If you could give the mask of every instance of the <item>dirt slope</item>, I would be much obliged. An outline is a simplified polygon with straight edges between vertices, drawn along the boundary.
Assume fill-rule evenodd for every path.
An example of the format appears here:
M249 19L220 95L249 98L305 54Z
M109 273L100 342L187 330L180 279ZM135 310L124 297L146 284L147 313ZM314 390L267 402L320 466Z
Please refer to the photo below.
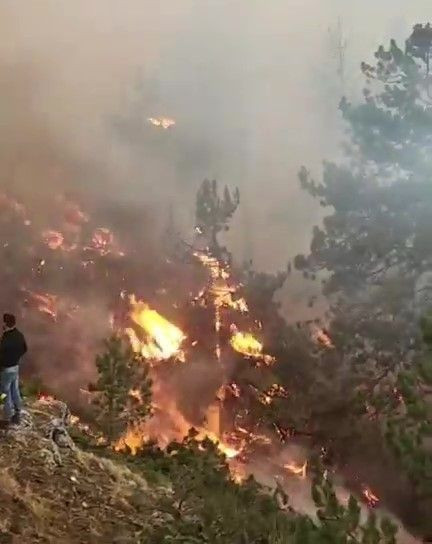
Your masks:
M120 543L140 542L137 535L142 532L145 523L152 519L151 505L155 498L155 494L164 491L150 490L145 480L122 465L72 447L59 447L47 437L53 417L60 415L52 404L35 402L26 414L22 425L16 429L4 429L0 431L0 543Z

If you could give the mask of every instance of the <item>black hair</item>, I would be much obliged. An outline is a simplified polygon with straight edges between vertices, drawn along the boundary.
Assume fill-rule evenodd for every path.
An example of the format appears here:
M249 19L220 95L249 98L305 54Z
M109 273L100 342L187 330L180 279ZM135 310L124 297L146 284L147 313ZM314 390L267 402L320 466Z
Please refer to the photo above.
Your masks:
M16 324L16 319L14 315L9 313L5 313L3 316L3 321L5 325L9 328L13 328Z

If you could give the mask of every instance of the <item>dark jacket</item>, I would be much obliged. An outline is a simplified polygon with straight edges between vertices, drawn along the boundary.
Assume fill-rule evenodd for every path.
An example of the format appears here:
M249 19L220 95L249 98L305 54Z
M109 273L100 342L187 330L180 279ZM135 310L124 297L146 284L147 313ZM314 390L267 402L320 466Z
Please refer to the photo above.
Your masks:
M4 332L0 342L0 369L16 366L21 358L27 351L27 345L23 334L17 329L16 328Z

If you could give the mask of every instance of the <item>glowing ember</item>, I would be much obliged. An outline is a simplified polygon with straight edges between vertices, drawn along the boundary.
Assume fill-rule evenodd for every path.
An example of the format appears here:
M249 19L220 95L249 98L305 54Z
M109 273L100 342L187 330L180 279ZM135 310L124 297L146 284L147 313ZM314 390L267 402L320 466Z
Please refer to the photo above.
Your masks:
M268 389L264 391L260 391L259 389L255 387L250 384L250 386L255 392L259 401L263 404L268 405L272 403L274 399L286 399L290 396L283 386L276 384L271 385Z
M324 347L328 349L332 349L335 347L330 337L327 332L323 329L316 329L316 330L313 335L314 340L320 344Z
M40 393L38 397L38 401L45 403L48 403L53 402L56 400L55 397L48 394L42 393Z
M403 404L405 403L404 398L401 392L395 387L394 386L393 391L394 395L396 399L397 399L399 403Z
M131 342L132 349L147 359L165 360L174 357L180 360L184 360L184 354L181 349L181 344L186 338L183 332L176 326L170 322L156 311L151 309L145 302L137 301L133 295L130 299L132 308L130 316L133 321L144 331L146 337L146 341L141 341L133 329L128 329L125 331Z
M133 398L138 401L138 402L143 403L143 401L142 396L140 391L135 389L131 389L129 392L129 396Z
M62 247L64 242L64 238L63 234L57 231L49 230L42 232L42 237L45 243L51 250L55 250L60 248Z
M237 287L228 285L227 281L230 277L230 275L226 268L214 257L202 252L195 252L194 254L200 261L210 272L211 283L209 288L209 292L213 299L213 302L216 308L227 307L244 313L248 313L248 307L244 298L233 299L233 294L237 292ZM204 288L198 296L197 299L201 298L206 294L206 290Z
M289 463L284 465L284 468L292 474L298 476L302 476L300 477L304 479L306 476L307 464L307 460L301 465L300 465L293 463Z
M246 479L246 475L244 473L235 471L232 474L232 478L235 483L240 484Z
M373 508L377 506L380 500L379 497L374 494L370 488L366 487L364 487L362 492L365 499L369 507Z
M272 403L272 397L270 397L267 393L266 395L265 393L260 395L259 399L262 404L269 405Z
M175 120L168 118L163 117L157 118L150 117L149 119L148 117L148 122L154 126L159 127L164 129L168 129L176 124Z
M283 386L279 384L272 384L268 390L267 389L266 394L270 396L272 398L288 398L289 394Z
M237 384L233 382L233 383L227 385L227 390L236 398L240 398L241 393L240 388Z
M37 310L49 316L56 321L57 315L57 296L46 293L36 293L31 291L27 291L28 296L29 295L31 303L37 308Z
M92 239L92 243L96 249L104 250L108 247L113 243L113 236L110 230L105 228L99 228L95 230Z

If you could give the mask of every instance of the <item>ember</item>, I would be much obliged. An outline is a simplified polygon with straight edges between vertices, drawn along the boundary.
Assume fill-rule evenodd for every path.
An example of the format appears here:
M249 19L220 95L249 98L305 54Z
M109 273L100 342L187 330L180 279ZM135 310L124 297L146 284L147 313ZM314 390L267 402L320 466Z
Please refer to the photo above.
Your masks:
M370 508L374 508L379 504L380 500L372 491L369 487L364 487L362 492L365 499L367 503Z
M323 329L316 329L314 333L313 332L313 337L315 341L324 347L328 349L332 349L335 347L330 337L327 332Z
M47 246L52 250L56 250L62 247L64 242L64 238L63 234L57 231L49 230L42 232L42 237Z
M41 392L38 396L38 401L46 403L54 402L56 400L54 396L48 394L42 393Z
M38 311L49 316L55 321L57 317L57 297L48 293L37 293L30 291L26 291L24 290L29 297L30 304L35 306Z
M176 124L175 120L168 118L163 117L157 118L150 117L149 119L148 117L148 122L154 126L163 128L164 129L168 129Z
M284 468L289 472L294 475L300 476L304 479L306 477L307 463L307 459L303 464L299 465L294 463L289 463L284 465Z

